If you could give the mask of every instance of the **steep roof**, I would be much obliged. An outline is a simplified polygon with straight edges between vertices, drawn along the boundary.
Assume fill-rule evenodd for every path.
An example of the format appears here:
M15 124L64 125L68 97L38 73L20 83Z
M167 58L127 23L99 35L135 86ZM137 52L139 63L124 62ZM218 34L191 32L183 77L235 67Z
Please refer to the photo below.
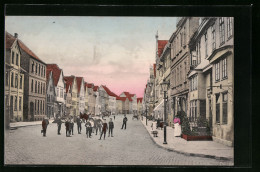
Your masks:
M18 44L22 50L32 57L33 58L45 64L37 55L33 52L19 39L18 40ZM7 32L6 33L6 48L11 48L11 47L16 39L14 36Z
M133 101L131 97L135 96L133 95L135 94L131 94L128 92L123 92L129 100L129 101Z
M14 36L7 32L6 31L5 38L5 44L6 48L10 49L14 43L16 39Z
M102 86L109 96L117 97L118 96L114 93L107 87L103 85Z
M139 98L137 98L137 103L142 103L143 98L141 97Z
M116 99L117 100L125 101L127 97L121 97L117 96Z
M98 86L94 86L93 88L93 92L94 90L95 92L98 90Z
M158 57L160 58L161 55L163 51L165 46L168 42L168 40L158 40Z
M83 77L76 77L77 84L78 92L79 93L80 93L81 85Z
M46 80L48 84L49 78L49 77L52 71L51 70L47 70L46 73Z
M72 87L72 84L74 80L74 76L64 76L64 80L66 84L66 94L68 91L69 86Z
M52 71L53 75L54 85L57 86L57 84L58 84L62 69L59 68L57 64L47 64L46 66L47 68L47 72L48 70Z

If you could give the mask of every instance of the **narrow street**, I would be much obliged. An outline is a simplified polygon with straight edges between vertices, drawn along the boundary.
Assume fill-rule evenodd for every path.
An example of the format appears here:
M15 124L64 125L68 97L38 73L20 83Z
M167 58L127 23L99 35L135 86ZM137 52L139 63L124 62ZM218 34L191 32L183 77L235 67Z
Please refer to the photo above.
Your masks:
M108 132L105 140L99 140L99 135L94 134L92 138L86 138L84 123L82 125L82 134L77 134L77 127L75 122L74 129L74 135L71 137L65 137L65 127L63 123L62 126L61 135L57 135L57 124L52 123L48 126L47 133L47 137L43 137L40 132L41 130L41 125L31 126L19 128L16 130L9 130L6 136L9 139L5 139L5 164L37 164L70 165L215 165L228 165L231 163L227 161L220 161L208 158L192 157L187 156L173 152L168 151L157 146L152 140L149 134L140 121L132 120L132 115L128 115L127 130L121 129L123 116L119 114L114 121L114 137L108 137ZM109 118L106 118L108 123Z

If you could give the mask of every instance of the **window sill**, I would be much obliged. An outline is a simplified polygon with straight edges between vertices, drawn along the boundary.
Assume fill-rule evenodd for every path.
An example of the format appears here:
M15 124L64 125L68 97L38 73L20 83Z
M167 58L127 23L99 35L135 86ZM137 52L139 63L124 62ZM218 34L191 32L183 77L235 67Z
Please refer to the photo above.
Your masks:
M219 47L222 47L220 46L224 45L225 41L221 42L223 43L220 43Z
M216 80L215 83L221 82L220 81L220 80Z
M233 38L233 35L232 35L228 37L227 41L228 41Z

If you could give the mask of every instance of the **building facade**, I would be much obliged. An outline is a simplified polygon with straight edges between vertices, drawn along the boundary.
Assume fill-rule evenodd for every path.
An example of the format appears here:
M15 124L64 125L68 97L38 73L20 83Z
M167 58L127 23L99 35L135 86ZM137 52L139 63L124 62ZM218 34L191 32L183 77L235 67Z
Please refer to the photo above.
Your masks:
M77 115L79 115L81 112L83 115L85 108L85 91L84 82L85 84L83 77L76 77L77 85L77 97L78 111Z
M5 115L5 122L7 129L9 126L9 122L12 121L24 121L23 110L24 88L24 73L25 73L21 66L21 49L18 42L18 35L12 36L10 33L6 32L5 37L5 91L5 110L6 108Z
M76 78L75 76L65 76L64 79L67 82L65 83L71 84L71 105L72 103L70 110L70 114L68 115L73 116L77 116L75 115L79 114L78 101L78 88Z
M199 24L199 18L189 17L180 17L177 22L176 31L172 35L169 41L171 44L171 66L170 83L171 95L170 99L171 107L171 111L174 118L178 111L183 111L187 114L189 114L189 101L188 103L189 97L189 81L187 75L189 71L190 61L190 56L188 44L189 41L198 28Z
M52 71L47 69L46 76L46 80L47 78L46 82L47 86L46 89L47 87L46 94L47 94L46 97L46 114L49 119L55 117L54 112L54 107L56 94L55 93L55 88L54 84L53 75Z
M139 97L138 99L137 97L137 114L140 115L143 113L143 103L142 102L143 98Z
M23 110L23 114L24 120L34 121L37 120L42 120L46 115L46 109L45 111L46 103L46 64L35 54L25 45L22 41L18 40L19 44L21 48L21 67L26 70L26 74L24 78L24 93Z

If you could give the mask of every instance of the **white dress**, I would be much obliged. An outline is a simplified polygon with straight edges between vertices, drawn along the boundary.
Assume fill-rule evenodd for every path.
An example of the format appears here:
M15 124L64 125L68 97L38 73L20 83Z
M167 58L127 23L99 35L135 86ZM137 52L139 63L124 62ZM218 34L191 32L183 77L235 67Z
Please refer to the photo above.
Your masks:
M180 123L175 123L174 126L174 136L176 137L177 136L181 136L181 125L178 124Z

